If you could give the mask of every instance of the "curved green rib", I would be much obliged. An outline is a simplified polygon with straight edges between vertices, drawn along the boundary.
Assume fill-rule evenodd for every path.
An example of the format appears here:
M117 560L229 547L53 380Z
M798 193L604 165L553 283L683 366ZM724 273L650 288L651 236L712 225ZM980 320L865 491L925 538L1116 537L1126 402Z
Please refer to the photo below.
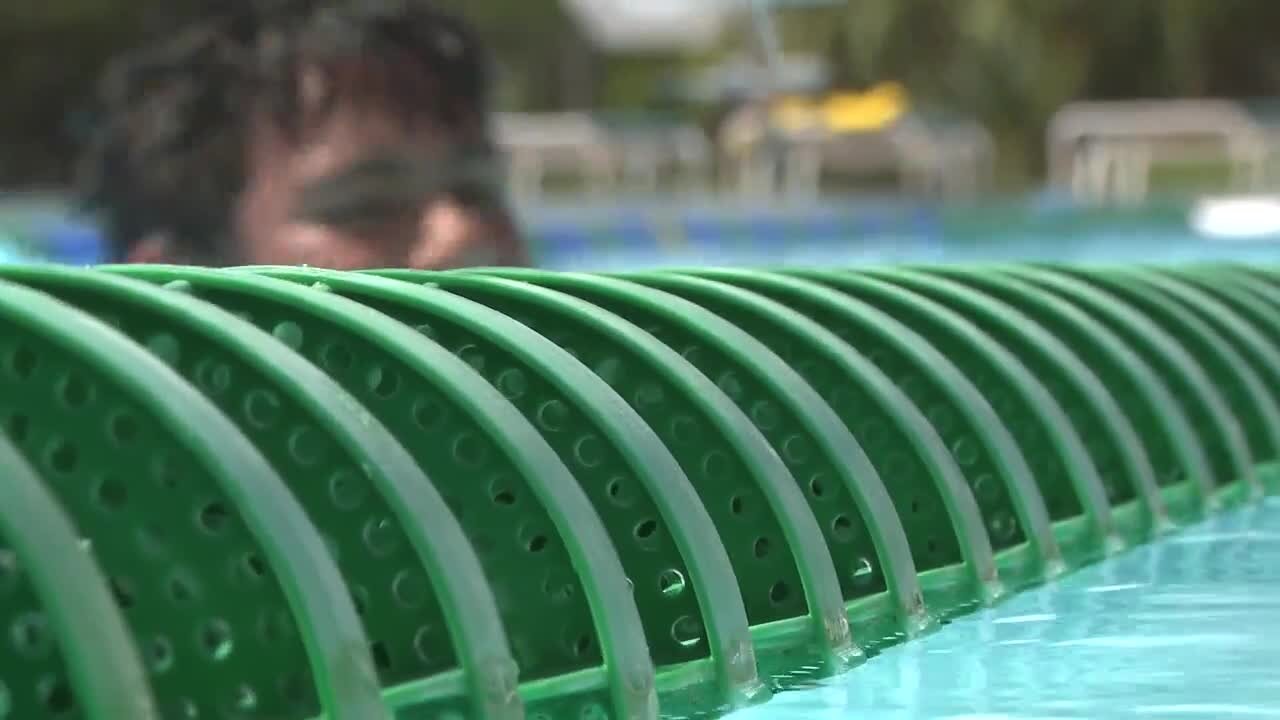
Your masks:
M1152 466L1137 432L1100 379L1069 346L1026 314L1006 303L937 274L905 270L894 275L895 282L935 301L962 315L1017 357L1060 403L1093 460L1115 514L1128 516L1131 504L1141 509L1136 522L1118 521L1129 544L1139 542L1167 523L1167 515Z
M754 667L735 667L751 658L739 649L750 643L747 618L729 558L702 503L674 459L653 433L613 391L576 360L533 331L497 311L440 289L371 275L301 270L268 270L268 275L297 282L325 282L333 292L378 310L413 328L431 327L433 336L483 373L500 391L511 383L499 380L514 367L525 374L525 386L545 383L540 402L561 402L586 419L584 431L601 436L608 452L621 456L625 469L645 486L675 545L674 561L683 563L693 587L688 596L696 611L700 607L717 666L722 694L715 706L740 703L739 697L754 692ZM649 573L642 573L643 564L662 551L636 545L630 526L613 528L615 545L633 583L640 583L635 593L656 662L671 661L671 648L670 623L655 624L663 618L645 613ZM587 492L604 483L587 473L605 461L580 462L575 442L558 443L559 430L544 433ZM536 421L537 404L517 404ZM608 503L592 500L602 517L608 518ZM429 282L438 275L422 273L413 279ZM670 606L673 599L653 594ZM526 387L520 397L533 392ZM569 415L560 425L569 426Z
M496 718L519 712L514 691L514 666L492 596L477 558L452 513L409 455L368 412L324 374L275 338L233 315L178 290L169 290L113 272L92 272L67 268L17 267L3 269L3 276L52 293L90 313L121 320L121 329L145 347L155 337L170 337L187 349L205 343L227 359L242 384L248 376L258 375L299 417L293 419L318 434L342 458L327 457L327 463L351 466L341 471L369 481L409 540L410 555L416 554L443 608L444 618L427 614L420 620L436 623L445 618L449 634L457 639L453 648L463 660L472 711ZM345 517L332 515L327 489L315 483L315 469L292 463L272 434L247 422L245 433L276 466L311 516L335 538L341 530ZM339 553L341 570L365 559L354 541ZM233 394L223 398L228 416L243 423L241 397ZM364 618L372 641L389 640L375 632L370 623L400 619L391 612L387 618ZM194 387L201 387L195 364L179 363ZM342 536L359 538L358 526ZM205 392L212 402L219 402L218 394ZM398 629L410 636L417 626ZM390 588L394 581L388 576L383 584ZM212 271L188 270L192 275Z
M752 624L763 672L772 677L775 666L802 646L836 652L847 661L857 656L841 605L837 575L820 530L787 469L758 430L728 397L679 354L623 318L565 293L487 273L458 273L441 280L450 290L503 311L543 333L591 365L598 375L621 392L629 404L659 433L691 477L699 477L698 487L733 553L743 562L762 566L758 571L738 575L747 596L765 624ZM771 585L779 577L797 577L809 613L794 616L787 604L778 604ZM758 494L765 500L749 527L733 499ZM787 677L773 679L783 684L791 682L792 663L782 662ZM526 272L513 275L529 281L538 274Z
M837 335L789 306L794 298L770 298L770 294L815 292L821 289L789 278L750 271L686 271L684 275L657 273L634 276L636 280L691 300L733 323L773 350L826 400L851 435L869 418L884 416L891 441L863 447L881 478L893 478L886 488L903 525L912 529L908 537L917 572L937 571L951 573L950 562L962 561L970 585L968 598L948 597L952 591L940 592L925 588L925 598L934 613L945 618L971 599L985 600L995 588L984 587L995 564L972 497L939 440L908 399L871 363ZM921 473L904 473L898 452L914 449ZM953 526L956 536L940 542L936 537L938 516L928 510L941 511L942 522ZM955 557L944 554L942 544L954 549Z
M885 577L901 607L912 607L920 601L914 578L902 570L911 567L910 548L891 501L874 467L844 424L804 380L755 338L706 310L676 296L617 279L575 274L549 274L536 277L534 281L577 296L643 325L705 373L712 369L721 381L727 371L745 385L749 378L760 397L733 392L728 393L751 417L784 459L791 455L791 463L821 460L823 466L849 494L875 545ZM803 458L786 449L788 434L778 428L791 428L806 433L820 452ZM969 592L980 592L989 588L969 588Z
M937 268L931 272L1008 304L1026 315L1073 350L1098 376L1139 435L1161 488L1161 503L1167 507L1171 519L1181 523L1201 517L1211 488L1212 472L1204 446L1168 387L1146 361L1117 334L1091 314L1065 299L1011 275L964 268Z
M639 617L627 586L625 575L600 520L560 460L526 419L472 368L439 345L381 313L334 294L323 283L310 287L258 275L256 269L176 274L178 268L140 267L135 273L163 282L185 278L199 298L250 314L254 321L270 327L281 319L295 318L334 337L351 338L385 361L388 373L374 373L382 364L363 373L329 371L353 396L369 398L365 404L417 460L431 479L440 454L426 452L421 431L410 430L395 406L372 404L392 375L398 384L420 383L435 389L476 425L521 474L563 544L563 550L585 593L585 601L605 660L603 670L608 687L587 686L610 695L616 714L625 719L652 717L656 712L652 666ZM520 688L532 708L536 700L560 701L564 687L581 688L582 681L557 682L561 678L545 660L538 668L520 667L526 677ZM518 630L536 632L542 628L529 617L517 629L510 624L511 612L520 610L515 598L498 598L512 644L518 643ZM493 569L501 557L480 552L490 584L496 587L511 579ZM323 365L324 348L317 346L314 357ZM579 657L576 670L590 670ZM538 653L534 659L546 659L546 653Z
M868 273L865 289L866 299L914 328L951 359L982 390L1034 469L1034 478L1045 501L1061 543L1070 548L1070 561L1078 563L1097 558L1118 540L1106 489L1083 443L1061 405L1046 388L1015 355L958 312L906 287L911 281L929 283L929 276L913 276L907 271L883 271ZM1081 520L1086 532L1081 536Z
M19 568L31 581L40 610L46 615L69 673L76 704L90 720L155 720L159 718L144 668L120 610L111 595L106 580L90 554L84 552L78 532L39 476L3 436L0 439L0 547L12 548Z
M167 426L213 477L265 552L267 561L286 596L306 646L322 707L333 717L380 720L389 717L383 705L367 642L352 601L322 538L275 473L227 419L163 363L113 329L41 293L4 282L0 287L0 311L7 319L52 339L122 388ZM218 437L216 448L208 439Z

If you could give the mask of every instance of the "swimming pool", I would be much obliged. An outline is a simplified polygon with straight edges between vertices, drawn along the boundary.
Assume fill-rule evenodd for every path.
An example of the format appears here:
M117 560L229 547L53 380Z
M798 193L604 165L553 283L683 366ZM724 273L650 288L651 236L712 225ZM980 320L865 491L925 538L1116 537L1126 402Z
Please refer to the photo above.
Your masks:
M1280 254L1280 237L1273 229L1280 205L1266 205L1266 226L1238 204L1175 197L1159 198L1137 207L1085 207L1048 194L988 200L972 205L946 206L888 197L828 198L817 202L763 205L733 201L702 202L684 197L642 202L618 200L524 208L522 212L535 258L543 267L561 270L624 271L663 266L843 266L911 262L958 262L1014 259L1086 262L1099 261L1146 262L1156 257L1165 262L1198 261L1213 258L1246 261L1274 261ZM1207 206L1218 211L1210 217L1201 212Z
M537 265L556 270L630 270L666 266L820 266L910 262L955 262L1003 259L1143 262L1155 257L1167 262L1219 259L1275 261L1280 255L1280 204L1271 199L1261 212L1229 201L1208 205L1180 197L1157 198L1134 207L1088 207L1044 193L986 200L972 205L949 206L898 197L832 197L811 201L763 204L731 199L681 196L652 198L598 197L542 203L517 209ZM0 194L0 263L35 258L78 265L105 261L107 251L95 227L71 213L68 199L58 194Z
M0 581L82 559L78 572L46 572L14 612L12 650L35 659L2 678L0 718L64 717L75 702L94 720L156 717L116 706L155 704L174 717L332 719L653 720L760 706L768 720L817 717L1025 718L1267 714L1263 693L1220 699L1238 684L1236 666L1263 668L1270 639L1233 606L1253 599L1224 574L1263 563L1237 553L1240 537L1193 540L1198 565L1179 557L1190 523L1280 490L1280 273L1259 268L916 267L784 272L726 269L613 276L535 271L342 273L308 268L64 267L2 266L5 343L0 343L1 418L11 491L39 498L48 518L69 507L57 535L11 500L0 503L0 531L22 542L0 549ZM1095 582L1010 601L1010 595L1171 534L1173 550L1129 572L1120 557ZM146 601L186 604L220 584L212 615L126 613ZM47 600L79 673L60 675L40 616ZM1169 566L1192 573L1168 584L1140 571ZM175 662L176 640L194 642L202 662ZM1001 613L934 631L985 605ZM177 447L196 475L179 477ZM858 666L844 681L812 684Z
M770 703L730 716L734 720L824 720L840 718L983 720L1037 720L1127 718L1280 718L1280 673L1276 673L1280 629L1280 499L1271 498L1258 505L1218 516L1183 532L1017 596L996 607L962 618L927 638L892 648L851 673L807 690L777 695Z

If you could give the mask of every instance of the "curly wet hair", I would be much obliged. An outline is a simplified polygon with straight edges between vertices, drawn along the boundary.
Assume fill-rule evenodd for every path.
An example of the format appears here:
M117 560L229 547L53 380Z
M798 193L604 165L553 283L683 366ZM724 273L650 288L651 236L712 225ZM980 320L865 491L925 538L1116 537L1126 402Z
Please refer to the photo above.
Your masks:
M168 238L183 261L213 264L232 260L234 244L229 236L236 203L245 183L250 121L267 119L288 138L299 139L339 101L380 102L407 123L426 121L473 145L488 139L489 62L478 39L465 23L424 0L251 0L233 12L213 11L161 42L125 55L109 65L99 85L95 128L78 165L76 189L83 206L96 216L117 259L125 258L138 242L157 234Z

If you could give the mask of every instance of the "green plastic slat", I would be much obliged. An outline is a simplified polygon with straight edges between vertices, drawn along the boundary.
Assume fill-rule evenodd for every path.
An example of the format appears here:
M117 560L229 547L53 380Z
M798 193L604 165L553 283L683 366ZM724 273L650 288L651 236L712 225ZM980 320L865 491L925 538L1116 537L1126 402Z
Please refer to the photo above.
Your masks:
M1256 334L1257 338L1246 341L1253 347L1259 340L1270 349L1280 351L1280 288L1271 286L1256 275L1232 266L1205 265L1162 269L1161 274L1189 285L1213 298L1251 330L1242 332L1251 335ZM1280 395L1280 380L1276 379L1280 369L1267 363L1259 372L1268 386L1273 397Z
M1243 294L1262 302L1259 312L1270 318L1280 307L1280 283L1275 284L1268 282L1265 276L1240 268L1215 266L1201 270L1208 277L1213 278L1212 283L1226 282L1232 287L1238 289ZM1225 280L1219 280L1220 275Z
M1005 303L1021 312L1073 350L1099 378L1138 434L1156 474L1164 504L1172 520L1180 523L1189 522L1201 516L1210 497L1212 472L1204 446L1193 430L1189 420L1169 389L1147 362L1116 333L1098 321L1094 314L1056 295L1010 275L969 268L949 267L930 270L932 274L944 277Z
M1136 281L1154 288L1175 301L1178 306L1167 319L1173 332L1189 346L1194 342L1200 345L1196 357L1211 376L1211 381L1226 393L1233 410L1243 424L1258 473L1280 460L1280 353L1253 327L1217 297L1177 278L1153 271L1145 271L1138 274L1118 273L1118 278L1134 277Z
M1121 487L1105 488L1084 444L1061 405L1037 378L1009 351L958 312L896 283L911 280L910 274L886 269L850 277L844 289L912 328L955 364L992 406L1001 422L1007 427L1031 469L1032 476L1044 500L1057 539L1067 561L1075 566L1098 558L1120 542L1109 505L1111 498L1120 499Z
M1261 335L1273 352L1280 352L1280 291L1268 286L1249 274L1219 267L1184 268L1175 273L1177 277L1212 295L1231 309ZM1271 354L1259 352L1263 362L1260 372L1267 381L1271 393L1275 397L1280 391L1280 361L1273 360ZM1272 463L1258 468L1260 478L1271 492L1280 492L1280 463Z
M437 288L366 275L295 269L263 269L263 274L305 284L322 281L336 294L355 300L426 334L481 373L537 427L581 485L607 526L631 582L658 674L678 668L685 684L685 705L709 710L745 705L768 698L757 677L747 616L731 561L699 496L663 443L615 392L581 363L537 333L495 310ZM619 476L634 480L638 490L625 508L609 497L608 484ZM499 501L516 502L509 490L498 489ZM682 634L695 625L704 629L687 637Z
M12 442L49 481L107 575L150 669L155 697L166 717L231 714L244 718L302 718L322 708L331 718L388 718L357 613L322 538L269 465L225 417L162 362L108 326L44 294L5 282L0 288L0 414ZM289 686L288 694L274 692L282 680Z
M1139 435L1103 382L1066 343L1036 323L1031 317L1008 304L952 280L923 272L900 270L891 276L892 281L962 316L1013 354L1058 402L1087 451L1106 490L1116 527L1129 545L1140 542L1167 524L1168 518L1153 469Z
M860 279L848 273L807 271L793 274L835 290L843 297L843 310L817 320L863 352L895 382L929 420L954 457L977 501L1004 581L1014 586L1056 575L1062 568L1061 553L1053 534L1045 504L1031 476L1031 472L1014 439L991 406L954 364L914 330L855 296Z
M1261 265L1228 264L1218 266L1228 269L1239 276L1248 278L1254 282L1273 289L1280 289L1280 269L1273 266Z
M571 296L523 283L475 274L452 273L433 276L432 280L451 291L504 312L555 341L588 366L658 433L702 497L733 559L751 621L763 672L776 684L782 685L857 660L840 592L840 580L820 529L789 472L744 415L712 384L682 358L635 326ZM919 619L920 608L914 606L900 616L888 607L886 634L899 632ZM630 495L624 486L613 485L612 492ZM414 273L393 273L397 277L419 279ZM798 587L798 599L787 597Z
M520 669L520 690L532 719L610 715L625 720L657 715L653 668L640 619L612 543L590 503L552 449L520 413L478 373L439 344L383 314L332 293L323 283L308 287L243 271L220 271L158 266L129 266L118 271L159 283L186 281L191 295L227 309L266 330L291 321L301 329L304 342L295 350L321 368L368 409L409 452L449 502L481 558ZM512 492L530 501L512 509L494 501L489 488L496 481L508 482ZM369 528L378 545L397 540L386 524L375 523Z
M854 568L856 573L842 572L839 578L849 614L858 627L854 637L872 647L897 640L880 620L884 605L878 598L887 592L898 621L896 632L912 632L922 611L923 599L905 532L880 479L858 444L822 399L772 352L739 329L695 305L674 296L620 280L578 274L500 271L499 275L553 288L588 301L587 312L609 312L645 329L643 337L662 364L703 374L702 383L690 385L696 397L724 397L741 409L772 448L769 453L785 462L794 483L800 483L827 538L827 544L838 568ZM949 576L953 607L994 590L994 563L972 580L964 570ZM748 491L730 495L729 511L754 523L755 497ZM873 571L857 577L856 570L869 564ZM674 433L669 445L680 441L679 433Z
M1101 323L1143 360L1148 370L1161 380L1181 412L1208 462L1209 477L1191 477L1208 506L1214 506L1216 488L1227 486L1248 468L1247 450L1241 441L1228 445L1230 429L1222 426L1222 419L1208 420L1206 406L1199 396L1187 397L1189 379L1198 377L1192 369L1189 376L1185 365L1194 364L1180 347L1145 316L1077 279L1038 268L1008 268L1006 272L1074 305ZM1196 388L1211 396L1215 395L1211 388ZM1225 425L1233 424L1234 419L1227 419ZM1179 366L1170 370L1170 362Z
M31 720L76 717L92 720L154 720L159 718L141 659L122 615L97 564L81 544L79 533L42 480L4 437L0 435L0 626L8 630L11 640L0 653L0 717Z
M1106 305L1106 311L1098 314L1105 322L1110 321L1127 333L1138 350L1147 354L1156 370L1162 373L1206 441L1211 463L1216 467L1215 483L1219 491L1230 491L1241 483L1247 488L1260 489L1245 425L1231 411L1229 401L1217 385L1226 378L1212 378L1203 363L1228 351L1209 329L1169 300L1131 281L1127 282L1106 270L1077 271L1064 268L1027 271L1075 283L1089 293L1076 292L1072 287L1066 290L1086 303L1100 302ZM1253 375L1242 362L1238 369ZM1203 351L1207 345L1213 352Z
M301 343L301 329L286 322L273 327L275 337L212 305L187 296L180 281L172 292L112 273L56 267L14 266L0 269L1 276L51 294L109 322L179 372L236 423L283 478L318 527L322 528L357 603L376 662L392 665L379 668L383 687L418 682L412 692L423 711L468 710L477 716L499 718L521 715L514 692L515 670L493 598L477 559L453 514L407 452L353 398L284 343ZM365 532L366 523L390 517L400 538L388 552L371 545ZM458 672L460 657L467 674Z
M920 571L939 573L945 578L956 574L955 566L965 562L972 582L979 583L994 569L990 546L973 498L941 440L904 394L868 360L833 333L785 304L766 297L762 292L783 292L804 284L751 271L689 271L689 276L656 273L631 276L632 280L687 299L725 319L775 353L829 403L834 413L851 433L863 432L862 444L880 477L895 479L886 486L911 541L914 559ZM948 587L939 599L926 592L926 603L944 617L961 608L973 596L957 601ZM945 549L936 534L947 526L956 528ZM875 429L866 431L869 422Z

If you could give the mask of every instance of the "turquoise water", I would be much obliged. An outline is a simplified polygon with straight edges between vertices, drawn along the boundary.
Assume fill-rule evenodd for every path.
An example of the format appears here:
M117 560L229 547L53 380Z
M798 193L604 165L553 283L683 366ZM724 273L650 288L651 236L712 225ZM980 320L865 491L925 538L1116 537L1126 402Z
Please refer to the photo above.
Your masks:
M954 622L930 637L892 649L844 677L809 690L781 694L766 705L732 715L730 720L828 720L833 718L983 720L1033 720L1133 718L1187 720L1280 717L1280 498L1260 506L1227 514L1169 538L1011 599L998 607Z

